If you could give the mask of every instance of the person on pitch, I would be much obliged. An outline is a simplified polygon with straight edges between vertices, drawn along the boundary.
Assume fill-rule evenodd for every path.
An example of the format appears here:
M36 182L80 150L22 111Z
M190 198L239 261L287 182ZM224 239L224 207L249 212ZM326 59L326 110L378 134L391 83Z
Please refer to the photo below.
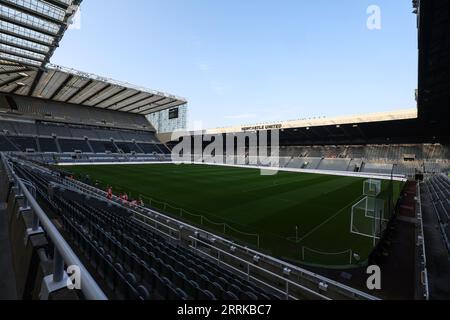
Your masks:
M113 195L112 191L112 187L108 187L107 192L107 197L110 201L112 199Z

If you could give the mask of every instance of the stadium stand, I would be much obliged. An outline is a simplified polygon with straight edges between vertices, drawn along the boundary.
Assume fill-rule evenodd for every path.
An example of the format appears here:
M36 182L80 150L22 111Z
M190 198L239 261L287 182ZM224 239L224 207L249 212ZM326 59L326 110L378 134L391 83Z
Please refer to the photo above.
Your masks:
M48 153L56 153L60 152L56 143L56 140L53 138L38 138L39 147L39 151L41 152Z
M166 145L159 140L154 129L144 115L187 103L174 96L129 86L106 79L47 64L49 57L33 64L18 58L1 62L0 127L1 176L0 195L2 204L6 203L7 220L11 235L14 265L19 298L29 299L40 297L40 285L45 282L45 276L58 275L58 262L88 267L85 274L92 275L83 285L83 293L66 292L59 296L53 291L53 298L76 299L197 299L256 300L304 298L336 299L377 299L375 297L287 262L279 260L204 231L150 209L138 208L147 214L143 219L135 207L126 206L116 198L108 200L99 188L65 177L63 172L45 165L57 163L116 162L149 162L170 161L172 141ZM406 175L412 181L418 173L426 174L424 188L429 196L449 250L450 229L449 178L441 173L449 171L448 119L439 107L445 106L422 81L419 90L419 117L409 115L385 119L358 119L337 124L332 121L288 128L281 130L280 166L286 168ZM408 248L416 246L415 229L419 223L414 220L406 238L399 233L395 223L389 225L383 244L401 251L398 242L408 242ZM416 183L409 181L404 191L400 211L402 219L415 219ZM225 154L224 159L249 164L253 159L244 147L241 156ZM25 72L28 78L24 86L10 87L17 72ZM374 260L386 260L386 250L380 246L373 253ZM429 73L422 60L421 75ZM192 161L202 161L201 155L193 155ZM68 0L63 3L78 5L79 1ZM219 260L222 252L228 259ZM250 275L251 266L257 271ZM332 279L342 280L339 274ZM64 246L66 240L71 246Z
M261 300L278 299L274 295L256 286L252 283L213 263L196 255L188 250L172 244L135 219L125 210L108 206L105 202L97 199L86 200L85 196L69 190L55 188L52 192L52 197L47 196L52 176L33 171L23 166L14 166L20 176L36 186L38 197L49 205L53 211L59 215L64 230L69 234L72 241L79 249L96 272L107 284L107 289L113 294L112 299L175 299L186 300L190 299L211 300L219 299L232 300Z
M280 168L349 172L358 172L388 175L403 175L411 179L415 179L416 174L429 173L440 173L450 169L450 149L448 144L402 144L380 145L354 145L332 146L280 146L279 155L279 164ZM261 164L256 156L250 156L249 148L245 147L241 150L234 149L239 156L227 155L224 149L224 159L217 157L214 161L232 164ZM191 156L193 162L210 162L207 154L196 154ZM172 142L167 145L172 147L176 144ZM223 139L228 139L229 133ZM204 150L208 145L204 144ZM257 150L260 155L261 150ZM237 159L240 157L245 159Z
M58 142L61 148L61 151L65 153L72 153L78 151L87 153L92 152L89 146L86 141L87 140L77 140L73 139L69 140L70 139L58 139Z
M156 138L154 130L143 115L131 114L101 109L97 110L87 107L80 107L79 111L76 106L66 104L62 105L54 102L44 102L26 97L14 97L18 106L18 111L11 111L3 112L0 118L2 142L0 146L0 151L45 152L52 152L73 153L77 151L83 153L103 153L169 154L170 150ZM85 115L89 121L84 121Z
M425 190L428 194L433 209L438 219L444 240L445 241L450 255L450 179L446 176L441 174L433 176L424 183Z

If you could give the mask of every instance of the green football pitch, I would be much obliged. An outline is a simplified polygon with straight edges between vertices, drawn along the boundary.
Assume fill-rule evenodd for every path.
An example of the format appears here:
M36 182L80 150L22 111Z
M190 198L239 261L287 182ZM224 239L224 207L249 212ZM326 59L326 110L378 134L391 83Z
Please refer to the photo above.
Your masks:
M366 179L361 178L280 171L277 175L265 176L257 169L205 165L145 164L141 165L107 165L71 166L65 168L81 180L89 179L92 184L96 182L104 189L111 185L115 194L126 192L131 198L143 200L147 206L237 242L260 250L265 253L294 263L336 268L347 268L366 261L373 248L373 237L363 236L350 232L352 206L363 198L363 184ZM394 204L399 196L403 183L399 182L382 181L380 197L385 201L385 212L389 211L389 198ZM367 223L372 224L374 219L367 218Z

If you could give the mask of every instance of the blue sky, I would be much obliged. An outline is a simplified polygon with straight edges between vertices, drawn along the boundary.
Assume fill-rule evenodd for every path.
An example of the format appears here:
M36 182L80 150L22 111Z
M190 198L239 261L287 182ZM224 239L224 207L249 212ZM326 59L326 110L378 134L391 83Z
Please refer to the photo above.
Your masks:
M334 116L411 108L415 106L414 91L417 86L417 40L416 17L412 13L411 0L270 0L84 0L82 4L81 29L68 31L52 59L53 63L71 67L185 97L189 102L189 122L206 128L323 116ZM369 30L366 25L368 5L377 4L381 10L381 30Z

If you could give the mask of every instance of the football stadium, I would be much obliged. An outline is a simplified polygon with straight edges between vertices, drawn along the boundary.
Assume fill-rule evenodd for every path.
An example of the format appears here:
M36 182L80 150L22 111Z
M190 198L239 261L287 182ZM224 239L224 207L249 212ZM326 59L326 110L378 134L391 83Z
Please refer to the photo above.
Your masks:
M414 0L409 8L417 18L418 54L417 109L254 124L196 130L186 129L189 99L51 63L52 57L83 4L82 0L0 0L0 275L0 300L223 300L227 301L320 300L450 300L450 137L448 127L450 95L449 3L445 0ZM381 270L382 287L368 285L371 270Z

